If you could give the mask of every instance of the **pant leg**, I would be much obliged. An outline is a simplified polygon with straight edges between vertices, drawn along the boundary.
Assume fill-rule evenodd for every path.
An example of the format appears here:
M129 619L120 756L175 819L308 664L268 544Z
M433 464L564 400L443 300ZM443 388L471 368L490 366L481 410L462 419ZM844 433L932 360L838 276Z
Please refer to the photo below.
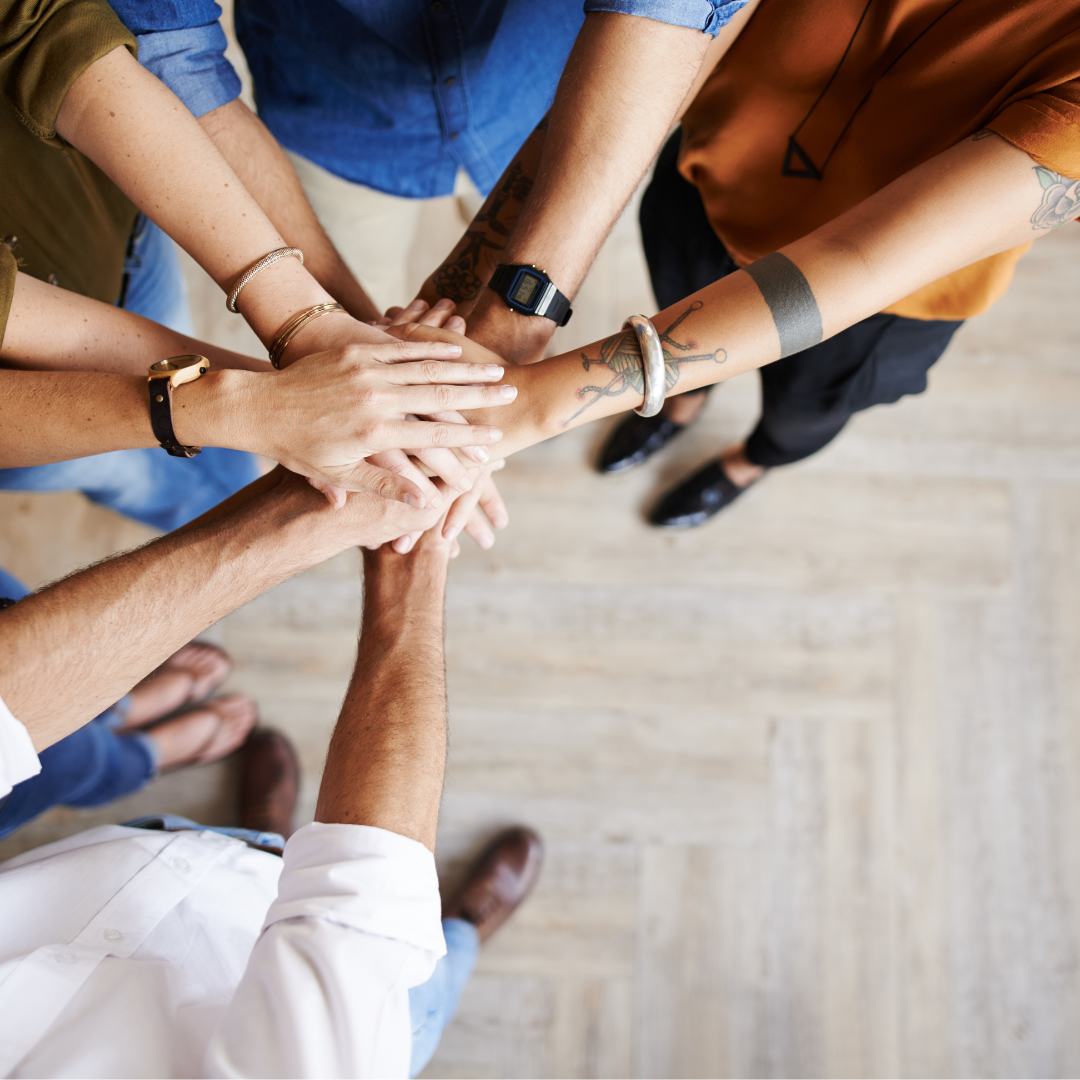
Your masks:
M745 444L748 460L766 467L788 464L809 457L836 437L853 414L875 405L895 402L903 396L925 392L929 368L941 357L961 321L919 320L877 313L824 342L761 368L763 416Z
M41 773L16 785L0 806L0 838L7 835L47 810L58 805L85 807L101 805L138 790L156 774L156 758L152 740L140 733L123 736L115 734L109 727L107 712L40 753Z
M30 590L11 574L0 567L0 598L17 601L28 595Z
M432 1058L440 1040L442 1032L455 1013L463 988L475 966L480 947L479 934L471 923L458 919L445 919L442 924L447 948L447 954L440 959L432 976L426 983L411 989L409 994L413 1036L410 1076L416 1077Z
M175 244L153 221L139 214L128 247L122 292L118 305L124 309L151 319L177 332L190 336L194 334L187 288Z

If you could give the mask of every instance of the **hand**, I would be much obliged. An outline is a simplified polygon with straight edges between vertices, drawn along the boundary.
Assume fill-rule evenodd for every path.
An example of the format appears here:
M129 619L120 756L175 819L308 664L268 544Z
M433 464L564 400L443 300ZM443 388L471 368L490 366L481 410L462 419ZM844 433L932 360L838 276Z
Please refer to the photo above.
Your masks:
M500 461L481 469L471 489L456 498L445 516L432 531L439 530L446 541L456 543L462 528L484 551L494 545L495 538L492 528L503 529L509 524L508 512L491 474L503 468L506 462ZM417 529L394 540L391 545L394 551L404 554L411 550L424 534Z
M343 504L343 491L368 491L418 507L440 502L440 496L426 476L421 484L398 470L366 459L375 454L407 446L423 456L434 472L462 490L463 466L445 447L493 445L502 435L498 427L409 420L415 414L506 404L516 397L515 388L494 386L503 375L499 365L447 362L460 355L460 348L442 343L408 343L387 338L387 344L349 347L306 357L279 373L229 373L234 381L240 380L241 405L232 404L233 423L247 421L247 430L226 444L259 452L312 479L334 505ZM183 426L177 425L178 438L185 438Z
M373 324L383 328L411 323L441 327L463 334L466 332L466 321L455 313L456 307L453 301L444 298L437 300L431 307L424 299L416 298L406 307L393 306L388 309L383 317Z

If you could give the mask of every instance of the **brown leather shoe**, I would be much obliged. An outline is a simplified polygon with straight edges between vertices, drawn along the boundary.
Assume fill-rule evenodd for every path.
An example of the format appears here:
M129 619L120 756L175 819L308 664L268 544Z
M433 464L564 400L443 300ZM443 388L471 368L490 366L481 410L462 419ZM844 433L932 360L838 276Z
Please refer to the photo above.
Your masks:
M530 892L537 881L543 857L543 845L539 836L530 829L518 826L500 833L491 841L472 868L456 898L444 908L444 918L463 918L477 927L481 942L485 941L504 923Z
M266 728L258 728L248 738L242 748L242 768L240 784L240 819L242 828L279 833L287 839L293 830L292 819L298 795L300 773L298 759L291 743L282 733Z

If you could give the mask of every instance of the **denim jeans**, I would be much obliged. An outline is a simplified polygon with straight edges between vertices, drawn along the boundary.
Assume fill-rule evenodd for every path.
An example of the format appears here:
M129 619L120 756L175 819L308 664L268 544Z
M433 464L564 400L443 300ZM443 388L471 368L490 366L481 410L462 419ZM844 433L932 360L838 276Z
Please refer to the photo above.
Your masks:
M224 448L207 448L193 459L174 458L159 447L111 452L71 461L20 468L0 469L0 490L81 491L90 499L164 532L180 527L256 479L259 473L256 459L248 453ZM193 332L186 287L173 241L142 214L136 222L125 267L122 307L189 335Z

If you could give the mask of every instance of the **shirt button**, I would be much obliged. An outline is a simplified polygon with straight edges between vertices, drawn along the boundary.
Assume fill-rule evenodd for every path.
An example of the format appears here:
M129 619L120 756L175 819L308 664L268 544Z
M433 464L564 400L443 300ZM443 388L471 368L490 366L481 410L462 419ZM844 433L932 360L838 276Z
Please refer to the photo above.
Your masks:
M178 857L173 860L174 868L179 871L186 871L190 865L188 861L182 857Z
M70 953L60 953L55 955L56 962L63 964L72 964L77 962L77 955Z
M458 134L457 132L453 132L449 134L449 138L452 142L458 138Z
M453 87L456 83L456 77L450 76L445 79L444 85L448 87Z
M122 936L121 932L115 929L106 929L103 935L106 940L110 942L115 942L121 940Z
M438 14L444 10L444 4L439 0L433 0L430 6L431 12Z

